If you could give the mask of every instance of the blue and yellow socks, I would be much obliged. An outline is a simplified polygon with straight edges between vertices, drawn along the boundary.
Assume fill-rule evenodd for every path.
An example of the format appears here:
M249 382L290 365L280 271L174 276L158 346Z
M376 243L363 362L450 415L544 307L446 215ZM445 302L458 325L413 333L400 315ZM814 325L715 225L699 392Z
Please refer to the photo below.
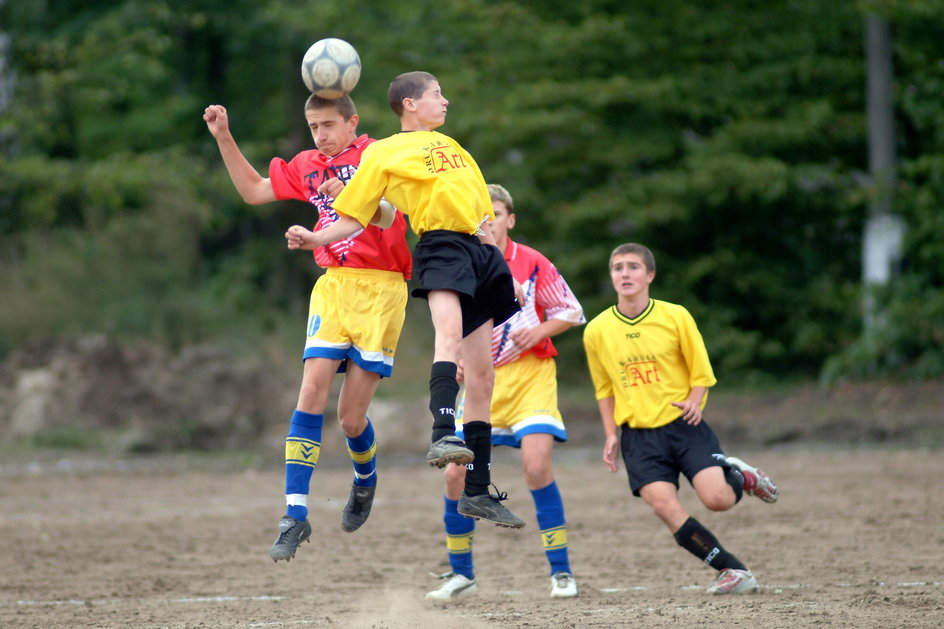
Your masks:
M347 447L353 463L354 471L354 485L369 487L375 486L377 482L376 467L376 447L375 434L371 421L367 417L367 426L358 437L347 437Z
M530 491L534 500L542 544L550 566L550 573L565 572L572 573L569 561L567 531L563 502L556 481L541 489ZM447 539L447 554L452 571L474 580L472 547L475 528L475 520L459 514L457 510L457 502L444 497L444 520Z
M459 514L457 510L458 501L444 497L445 508L443 517L447 536L447 550L449 562L453 572L460 574L471 580L474 580L472 546L475 527L475 520Z
M323 422L323 414L310 414L296 409L292 417L289 432L285 442L285 459L286 475L285 492L287 508L286 515L300 521L306 520L308 513L307 502L310 486L310 480L320 454Z
M535 506L537 519L544 550L550 565L552 575L561 571L570 573L571 569L569 564L567 531L563 502L556 482L552 481L549 485L541 489L531 491Z

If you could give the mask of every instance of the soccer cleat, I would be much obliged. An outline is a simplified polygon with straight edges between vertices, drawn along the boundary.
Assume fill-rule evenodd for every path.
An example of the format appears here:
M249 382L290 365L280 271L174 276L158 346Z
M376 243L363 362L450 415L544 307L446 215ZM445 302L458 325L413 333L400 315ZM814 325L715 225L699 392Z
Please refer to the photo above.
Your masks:
M508 495L504 492L497 494L483 494L475 496L469 496L463 493L459 499L457 509L459 514L472 518L486 520L500 526L519 529L525 526L525 522L502 505L501 501L506 500Z
M466 446L464 441L455 435L447 435L434 442L430 447L426 457L428 464L435 467L442 468L451 463L465 465L472 462L474 458L473 452Z
M445 582L438 588L427 593L425 598L428 600L454 600L458 598L474 594L476 591L476 584L474 579L470 579L462 575L451 571L437 576Z
M744 479L744 491L749 494L759 498L768 503L776 503L779 497L779 491L777 487L766 473L749 465L741 459L734 457L726 457L727 463L740 471Z
M750 570L732 569L724 569L719 575L712 585L708 587L707 593L720 595L725 594L733 594L749 592L755 592L759 589L757 582Z
M279 522L280 535L271 548L270 555L275 562L283 559L287 561L294 557L299 544L304 541L309 541L311 533L311 526L307 519L303 521L299 521L289 516L283 516Z
M553 598L564 598L575 597L579 594L576 582L572 574L568 572L561 571L551 575L551 585L550 596Z
M355 531L365 523L370 513L375 492L377 486L364 487L353 484L349 496L349 498L342 512L341 525L343 530L347 532L351 532Z

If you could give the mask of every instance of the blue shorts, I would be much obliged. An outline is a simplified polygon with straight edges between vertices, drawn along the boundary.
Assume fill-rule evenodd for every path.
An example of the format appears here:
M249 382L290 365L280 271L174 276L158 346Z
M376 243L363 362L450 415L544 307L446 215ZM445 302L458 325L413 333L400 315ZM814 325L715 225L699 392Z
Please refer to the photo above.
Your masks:
M717 436L704 420L693 427L680 418L662 427L635 429L623 424L621 436L621 449L632 493L639 497L639 491L643 486L656 481L670 482L679 488L679 475L683 473L690 483L697 473L711 466L728 467Z

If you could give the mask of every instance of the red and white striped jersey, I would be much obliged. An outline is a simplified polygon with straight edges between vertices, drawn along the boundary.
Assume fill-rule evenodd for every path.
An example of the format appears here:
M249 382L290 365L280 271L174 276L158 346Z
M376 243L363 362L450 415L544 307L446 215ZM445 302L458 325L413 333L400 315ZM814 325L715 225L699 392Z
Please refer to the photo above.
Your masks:
M505 322L493 329L492 346L493 364L497 366L509 363L526 354L534 354L540 358L554 357L558 353L550 338L546 338L533 347L523 352L511 342L510 335L514 329L535 327L546 319L559 319L577 324L586 323L583 308L555 266L541 253L530 247L509 240L505 252L505 259L514 277L523 287L527 299L521 310Z
M307 150L300 153L287 163L280 158L271 159L269 170L269 176L277 200L294 199L310 202L317 210L319 215L313 231L321 230L336 221L338 217L332 206L333 198L317 192L318 187L326 180L337 177L346 183L354 176L365 148L375 141L365 134L360 136L349 146L335 156L327 156L317 150ZM407 280L411 277L412 257L405 240L406 222L401 212L397 211L394 223L385 230L371 224L349 237L319 248L313 252L316 263L322 267L342 266L352 268L365 268L401 272Z

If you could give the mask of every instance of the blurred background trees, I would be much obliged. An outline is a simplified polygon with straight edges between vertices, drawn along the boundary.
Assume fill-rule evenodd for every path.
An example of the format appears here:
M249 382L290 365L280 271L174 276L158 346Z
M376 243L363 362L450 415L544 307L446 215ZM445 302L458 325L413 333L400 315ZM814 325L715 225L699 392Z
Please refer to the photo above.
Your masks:
M944 52L940 38L944 4L938 0L733 2L522 2L490 0L336 3L290 0L124 0L106 3L39 0L0 5L0 311L0 358L27 342L97 332L127 342L148 340L174 347L211 342L246 352L296 356L315 268L309 256L285 251L282 233L289 224L314 222L309 208L295 202L249 207L236 195L201 117L207 103L227 105L234 133L252 163L264 174L271 155L288 157L312 144L301 112L306 94L297 69L308 45L324 36L344 37L358 49L365 67L355 97L363 131L380 138L399 129L386 104L386 85L399 72L423 68L437 75L451 104L445 131L475 154L488 180L505 185L515 197L520 222L512 237L536 246L556 262L592 317L614 300L605 265L612 247L625 241L644 242L654 250L660 268L653 296L685 304L697 318L722 381L891 376L925 378L944 374ZM871 294L882 309L881 326L863 330L862 241L870 202L879 191L869 172L866 107L865 16L877 15L891 23L897 175L891 209L906 225L901 262L894 280ZM583 364L579 333L561 336L559 346L570 364ZM422 321L403 344L427 342ZM564 377L585 378L579 368L561 370ZM424 308L411 306L411 318L426 317Z

